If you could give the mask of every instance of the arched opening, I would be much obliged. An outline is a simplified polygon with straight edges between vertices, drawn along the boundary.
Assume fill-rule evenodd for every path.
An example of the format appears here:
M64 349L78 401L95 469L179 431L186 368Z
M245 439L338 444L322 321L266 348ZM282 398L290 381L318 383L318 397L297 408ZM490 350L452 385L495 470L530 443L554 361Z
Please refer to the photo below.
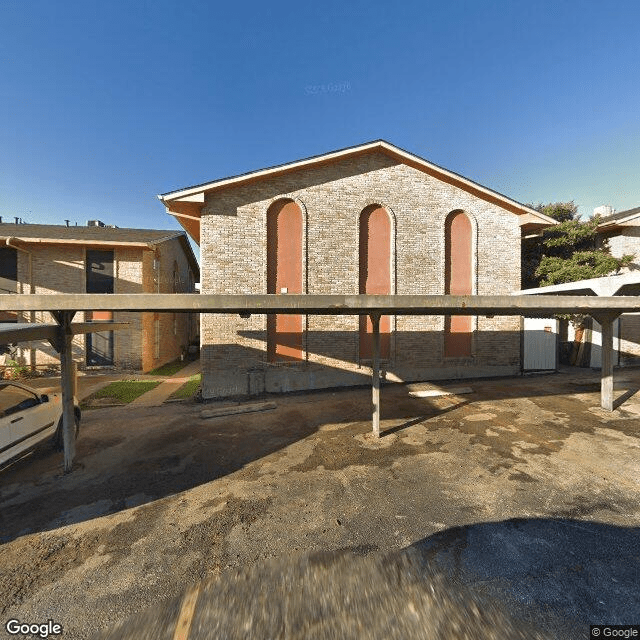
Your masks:
M473 293L472 236L472 227L470 219L461 211L454 211L448 215L445 224L445 293L452 295L469 295ZM444 357L469 357L472 353L472 316L446 316L445 321L444 344Z
M302 212L298 204L290 200L281 200L272 204L267 213L267 294L303 294L303 219ZM267 316L267 352L269 361L274 362L279 361L300 360L303 356L303 315L274 314Z
M388 212L382 207L378 205L371 205L363 210L360 216L359 233L359 294L391 295L391 220ZM372 326L371 319L367 316L360 316L360 360L372 360ZM390 316L382 316L380 320L380 358L387 361L390 356L390 343L391 321Z

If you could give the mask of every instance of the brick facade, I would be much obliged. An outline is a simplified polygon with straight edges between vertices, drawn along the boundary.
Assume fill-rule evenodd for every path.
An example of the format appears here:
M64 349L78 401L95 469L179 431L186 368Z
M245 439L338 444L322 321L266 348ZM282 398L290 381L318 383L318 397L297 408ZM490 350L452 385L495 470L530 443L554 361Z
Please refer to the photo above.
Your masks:
M633 271L640 269L640 220L635 220L618 229L614 234L607 234L606 237L609 249L612 255L619 258L625 255L635 255L634 259L630 265L622 270L622 272Z
M445 278L445 219L452 210L463 210L470 219L473 232L473 294L507 294L520 288L520 229L518 215L380 152L371 153L298 169L293 172L207 193L201 216L202 293L231 294L262 294L267 292L267 209L277 199L290 198L299 204L303 214L303 291L310 294L357 294L359 285L359 217L364 208L375 204L385 208L392 220L392 294L444 294ZM305 321L304 363L270 364L266 356L266 316L240 317L202 314L201 323L203 394L206 398L361 384L369 382L370 367L359 359L358 316L308 316ZM520 318L498 317L473 319L472 357L443 359L443 317L398 316L392 320L391 351L385 374L390 380L423 380L512 374L520 371Z
M624 255L635 255L632 263L620 271L624 273L632 271L637 272L640 268L640 220L636 218L626 223L614 232L602 234L606 238L609 249L613 256L620 258ZM636 366L640 364L640 314L623 314L620 319L620 366Z
M115 312L113 320L130 323L128 327L114 332L113 341L114 366L118 369L147 371L179 357L197 334L196 321L190 314ZM172 237L148 247L119 245L105 247L113 252L114 294L193 292L198 275L193 273L193 268L175 231L166 233ZM25 251L17 250L18 281L17 292L28 294L31 288L29 281L29 262L31 253L33 290L36 294L59 293L86 293L86 251L97 246L89 244L58 244L22 243ZM18 359L21 363L39 365L59 363L59 356L46 341L34 341L18 345ZM73 356L80 369L86 368L86 336L78 335L73 338ZM49 312L18 313L18 322L52 322ZM85 313L77 313L73 321L83 321ZM20 225L27 233L30 225ZM154 320L158 317L158 333ZM0 233L7 225L0 225Z

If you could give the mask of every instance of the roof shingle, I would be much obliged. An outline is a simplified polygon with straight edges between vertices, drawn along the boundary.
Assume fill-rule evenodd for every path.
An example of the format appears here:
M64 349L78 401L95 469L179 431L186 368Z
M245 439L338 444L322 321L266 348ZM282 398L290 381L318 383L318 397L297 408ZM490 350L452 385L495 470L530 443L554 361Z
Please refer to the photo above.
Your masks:
M72 240L120 242L125 243L141 243L156 242L163 239L167 239L184 235L184 231L172 230L138 229L90 226L72 226L56 225L0 223L0 237L14 237L26 239L31 238L43 240Z
M614 213L608 216L603 216L601 219L601 224L604 224L615 221L620 220L635 214L640 214L640 207L636 207L631 209Z

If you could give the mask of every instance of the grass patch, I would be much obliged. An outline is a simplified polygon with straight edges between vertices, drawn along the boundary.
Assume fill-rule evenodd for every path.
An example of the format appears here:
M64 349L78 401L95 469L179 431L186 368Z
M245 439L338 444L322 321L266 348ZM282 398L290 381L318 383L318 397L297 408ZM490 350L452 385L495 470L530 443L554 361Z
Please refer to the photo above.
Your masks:
M163 376L167 376L169 377L173 375L190 363L189 359L186 358L183 360L178 359L171 362L165 364L149 372L149 375Z
M163 382L161 381L137 380L124 380L113 382L84 399L81 404L82 408L86 408L102 404L106 400L121 404L126 404L134 400L141 395L149 391Z
M190 399L196 394L201 383L201 372L190 377L188 381L174 392L168 399L172 400L185 399Z

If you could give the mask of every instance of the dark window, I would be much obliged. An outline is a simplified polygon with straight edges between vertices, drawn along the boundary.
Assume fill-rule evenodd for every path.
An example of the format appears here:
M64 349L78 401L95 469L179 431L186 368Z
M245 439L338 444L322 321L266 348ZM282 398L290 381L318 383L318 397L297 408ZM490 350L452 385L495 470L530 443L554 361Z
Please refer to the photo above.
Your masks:
M86 250L86 292L97 294L114 294L114 251L108 251ZM112 331L99 332L87 334L86 341L86 358L88 366L112 366L114 361L114 335ZM109 311L94 312L90 315L93 320L113 320L113 313Z
M8 247L0 247L0 293L17 293L17 253L16 249Z
M7 416L30 408L39 404L37 396L33 393L11 384L0 385L0 414Z
M86 293L93 293L114 294L114 270L113 266L114 258L114 251L109 251L86 250Z

